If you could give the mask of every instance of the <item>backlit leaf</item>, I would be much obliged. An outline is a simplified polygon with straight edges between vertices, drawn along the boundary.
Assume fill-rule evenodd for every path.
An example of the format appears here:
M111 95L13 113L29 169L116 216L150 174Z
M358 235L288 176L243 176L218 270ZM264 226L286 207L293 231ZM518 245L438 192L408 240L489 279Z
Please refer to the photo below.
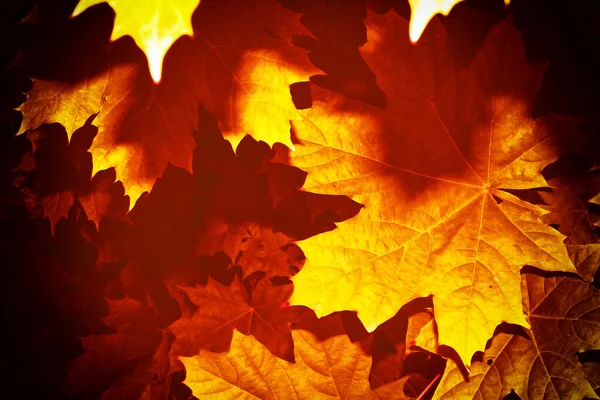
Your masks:
M296 278L292 304L305 305L322 315L341 310L355 310L369 331L394 315L402 305L417 297L433 296L440 343L454 348L467 365L475 351L482 350L498 324L504 321L527 326L521 310L519 272L526 264L550 270L576 272L563 243L564 236L540 220L546 211L507 191L548 187L540 171L560 155L552 134L552 116L537 120L530 117L530 107L544 68L527 63L519 36L509 19L492 30L471 65L463 70L456 68L442 25L433 23L416 47L407 40L407 23L391 12L383 16L370 13L367 22L376 51L363 54L388 98L388 106L382 110L320 89L313 90L314 107L306 111L304 122L292 124L300 143L291 155L291 162L309 173L304 189L318 193L345 194L366 206L356 218L340 224L336 230L299 242L308 262Z
M93 5L106 2L112 7L116 15L114 28L111 39L116 40L123 36L130 35L147 56L151 75L155 82L159 82L161 78L163 59L169 48L181 35L193 35L191 19L193 10L199 5L200 0L187 0L170 3L159 0L80 0L72 16L76 16Z
M313 334L300 330L293 331L296 363L292 363L276 358L250 336L243 336L235 331L230 351L226 353L218 354L202 351L196 357L180 357L187 369L186 383L197 398L230 398L251 399L255 398L268 399L286 398L309 399L372 399L383 398L408 399L402 392L405 379L379 388L372 392L369 387L368 378L371 361L358 344L352 344L346 336L335 336L322 342L318 341Z

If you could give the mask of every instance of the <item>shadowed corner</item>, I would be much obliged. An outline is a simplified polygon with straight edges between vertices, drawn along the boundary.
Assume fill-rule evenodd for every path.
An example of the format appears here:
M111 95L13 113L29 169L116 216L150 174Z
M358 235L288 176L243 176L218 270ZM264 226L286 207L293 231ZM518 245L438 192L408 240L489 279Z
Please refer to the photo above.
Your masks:
M32 77L42 79L66 82L75 82L83 78L96 75L108 68L110 57L108 57L110 48L109 41L113 26L114 13L108 5L100 5L76 18L69 19L75 5L72 1L64 0L49 2L40 2L32 13L20 23L19 30L22 43L17 57L12 66Z

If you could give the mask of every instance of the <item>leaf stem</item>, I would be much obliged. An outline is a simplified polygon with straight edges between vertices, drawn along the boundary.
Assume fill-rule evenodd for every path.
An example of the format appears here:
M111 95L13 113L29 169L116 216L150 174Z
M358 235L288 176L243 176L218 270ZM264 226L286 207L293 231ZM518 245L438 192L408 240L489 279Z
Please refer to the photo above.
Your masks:
M438 373L427 386L421 393L417 398L416 400L420 400L424 399L425 395L429 392L436 382L440 379L441 375L441 373Z

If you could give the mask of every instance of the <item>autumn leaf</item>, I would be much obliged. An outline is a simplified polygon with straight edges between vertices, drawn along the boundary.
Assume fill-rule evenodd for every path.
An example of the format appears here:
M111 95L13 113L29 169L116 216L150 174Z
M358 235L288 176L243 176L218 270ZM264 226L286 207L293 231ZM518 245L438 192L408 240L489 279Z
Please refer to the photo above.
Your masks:
M405 306L392 318L381 325L374 331L368 334L367 338L362 340L363 347L368 349L373 359L370 376L371 389L373 389L407 376L409 377L405 385L405 393L415 397L424 396L433 392L432 388L438 383L447 361L437 354L437 332L432 328L434 324L431 311L428 307L431 299L420 299ZM348 327L347 332L353 332L352 327ZM323 319L332 317L338 314L333 314Z
M509 19L492 30L471 65L464 70L455 68L443 26L433 23L416 47L407 40L407 23L392 12L382 16L370 12L367 23L372 44L364 56L389 100L386 108L380 109L317 88L313 90L313 107L305 112L305 121L292 124L299 143L290 155L292 163L309 173L304 189L315 193L345 194L366 206L356 218L340 224L336 230L299 242L308 260L302 271L293 278L295 289L291 304L309 306L321 316L340 310L355 310L369 331L394 315L400 306L417 297L433 295L436 321L439 328L439 343L453 347L467 365L475 350L482 350L498 324L506 322L527 326L520 304L519 270L527 264L550 270L575 272L563 242L564 236L541 221L547 211L508 192L548 186L540 171L560 155L552 134L553 116L532 120L529 112L544 66L532 66L525 60L519 35Z
M122 181L133 205L142 193L150 190L156 178L160 176L168 163L190 170L193 141L189 135L197 125L197 107L201 102L215 115L224 134L236 147L248 132L257 140L262 140L271 145L278 141L293 149L289 131L289 121L302 119L293 103L288 85L306 79L317 70L307 61L305 51L291 45L291 35L305 32L298 15L284 8L274 0L246 2L230 1L202 1L193 17L194 38L183 38L176 43L166 56L160 85L154 85L140 65L119 63L110 59L102 73L73 82L61 82L36 79L25 103L19 108L24 116L20 132L35 128L43 123L60 122L70 134L92 114L99 113L95 120L100 132L92 147L94 172L115 166L118 180ZM121 18L142 21L143 14L125 18L118 12L116 26L120 26ZM85 1L82 8L92 3Z
M270 277L278 276L283 277L291 277L299 271L304 261L303 255L299 248L293 243L291 238L280 232L275 232L271 229L257 225L253 223L248 223L241 226L237 225L215 222L209 225L209 230L198 241L196 254L214 254L219 251L223 252L240 267L244 277L260 271L265 272Z
M196 397L209 398L228 397L272 399L281 398L316 399L335 398L344 399L409 398L402 393L405 379L379 388L373 392L369 387L368 378L371 361L358 344L351 343L346 335L335 336L320 343L311 332L295 329L292 333L295 345L295 363L290 363L275 357L253 338L235 332L229 352L220 354L203 351L195 357L179 357L186 367L187 375L185 382L192 390Z
M246 335L252 335L275 355L283 359L293 360L293 343L290 331L290 324L281 308L291 295L292 285L275 286L268 278L263 278L253 287L241 283L238 279L234 279L229 287L210 279L206 287L181 287L182 292L186 296L181 298L180 303L185 311L183 317L172 324L168 329L175 334L174 351L176 355L188 355L195 354L202 348L214 351L224 351L228 348L234 328ZM185 307L185 302L191 302L193 307Z
M140 1L136 2L120 0L81 0L73 12L73 16L77 16L91 6L106 2L113 8L116 18L111 40L116 40L123 36L130 35L147 56L151 76L156 83L160 82L161 78L163 59L169 48L181 35L193 35L191 19L193 10L199 5L200 0L191 0L179 1L173 4L169 4L159 1Z
M585 373L575 353L600 348L600 321L598 314L600 307L600 293L588 283L569 277L546 278L526 273L523 277L524 295L524 309L532 329L526 333L530 338L517 334L500 333L493 338L490 346L483 355L483 360L473 364L468 382L454 364L449 362L443 379L435 394L434 399L500 399L512 390L523 400L548 399L577 399L598 397L586 379Z
M576 35L551 34L539 25L560 7L518 4L503 10L502 2L406 1L191 0L166 6L158 1L82 0L73 14L73 1L41 2L34 0L2 14L19 26L7 31L0 86L0 134L0 263L4 268L3 302L7 321L8 378L21 397L163 400L199 398L466 398L576 399L598 395L598 267L599 263L597 122L540 113L553 108L581 114L596 106L587 65L569 73L569 82L556 82L556 65L587 62L592 12L576 20ZM581 83L582 111L568 88ZM17 80L35 81L22 107L28 85ZM549 59L549 67L527 61ZM489 30L509 13L513 17Z

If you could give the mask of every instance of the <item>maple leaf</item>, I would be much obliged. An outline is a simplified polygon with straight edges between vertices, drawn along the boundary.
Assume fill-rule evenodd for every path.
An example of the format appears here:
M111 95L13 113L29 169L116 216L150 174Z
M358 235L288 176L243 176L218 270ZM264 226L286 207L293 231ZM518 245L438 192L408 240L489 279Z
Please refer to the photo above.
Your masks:
M146 0L134 2L126 0L80 0L72 15L77 16L89 7L106 2L113 8L116 16L111 41L127 35L131 36L147 57L151 76L156 83L160 82L163 59L169 48L181 35L193 35L191 16L201 0L189 0L179 1L175 4L167 3L161 0L146 1Z
M185 384L189 386L196 397L212 397L225 396L229 397L270 399L283 398L314 399L336 398L343 399L368 399L385 398L408 399L403 393L404 379L381 387L373 391L369 388L368 378L371 361L358 344L351 343L346 335L338 335L320 342L312 333L295 329L292 333L295 345L295 364L275 357L252 337L234 333L231 348L227 353L217 354L204 351L193 357L180 357L186 368L187 374Z
M388 97L388 106L382 110L317 88L313 90L313 107L305 112L305 121L292 124L300 143L290 156L291 162L309 173L304 189L315 193L345 194L366 206L356 218L340 224L336 230L299 242L308 260L302 271L293 278L296 287L290 303L312 307L320 316L341 310L355 310L369 331L394 315L400 306L417 297L433 295L436 320L439 330L439 343L453 347L467 365L474 352L483 348L497 325L504 321L527 326L520 304L519 270L526 265L557 271L576 272L563 243L564 236L540 220L547 211L506 191L547 187L540 170L558 158L559 152L552 134L553 115L536 121L529 116L529 104L535 95L544 67L527 64L520 38L509 19L492 30L471 65L463 70L456 70L442 25L434 23L415 47L406 39L407 23L392 12L382 16L370 12L367 23L376 51L363 55Z
M465 398L496 399L505 396L512 390L522 399L562 399L599 398L587 381L583 369L576 356L577 352L600 348L600 320L598 316L600 309L600 293L588 283L569 277L545 278L527 273L523 277L524 294L523 305L532 329L526 333L530 338L517 334L500 333L493 338L490 346L483 355L483 360L473 364L468 381L465 381L459 369L452 363L448 363L446 372L435 394L434 399L460 399Z
M161 85L154 85L138 64L119 63L118 48L113 53L102 73L72 82L65 82L36 79L25 103L19 109L24 115L20 133L44 123L58 122L65 126L69 135L92 114L98 113L96 121L100 132L92 147L94 171L115 167L118 179L123 183L134 204L141 194L151 188L156 178L161 175L168 163L190 170L193 141L189 135L197 126L197 107L201 102L216 116L225 135L236 147L247 133L271 145L278 141L293 149L289 129L289 121L302 119L293 103L288 85L306 79L316 70L306 58L306 52L290 44L292 34L305 32L296 14L284 8L274 0L246 2L234 0L222 1L204 0L193 15L194 37L179 40L165 57Z
M285 359L293 359L293 345L290 329L290 325L281 309L282 305L288 300L292 290L292 285L275 286L268 278L260 280L250 291L238 279L234 279L229 287L210 279L206 287L181 288L187 297L179 303L190 301L194 306L191 310L185 313L184 317L174 322L168 329L175 334L174 351L176 355L187 355L196 354L200 348L216 351L223 351L227 349L232 336L232 327L247 335L253 335L274 354ZM185 310L190 307L181 306Z

